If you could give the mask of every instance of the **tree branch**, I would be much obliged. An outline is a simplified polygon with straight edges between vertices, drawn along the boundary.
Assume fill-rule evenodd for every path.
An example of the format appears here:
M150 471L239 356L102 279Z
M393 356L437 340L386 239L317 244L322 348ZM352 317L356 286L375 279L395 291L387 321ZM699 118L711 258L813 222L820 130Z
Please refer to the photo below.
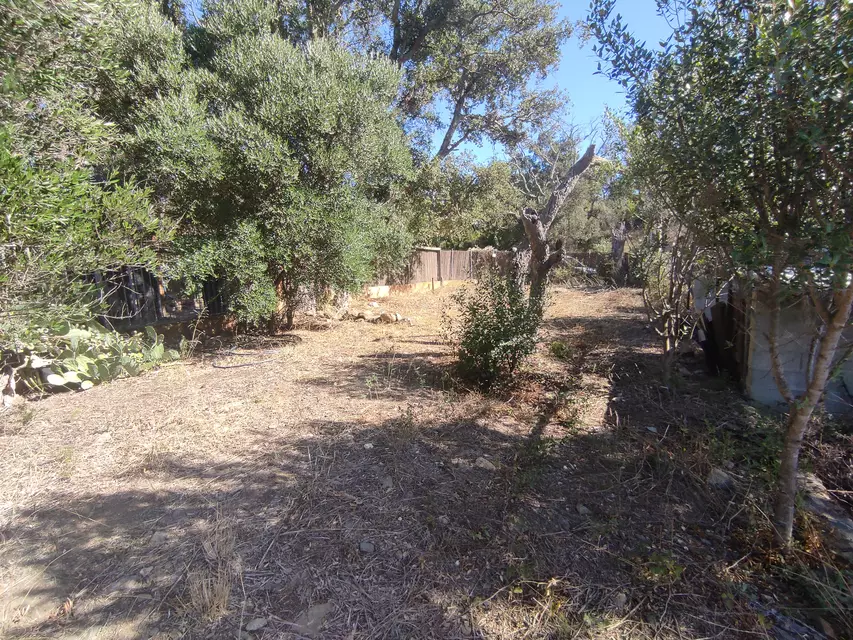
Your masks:
M546 229L549 227L557 212L562 206L568 196L573 190L583 173L591 164L595 154L595 145L591 144L583 155L569 170L567 174L558 186L553 191L546 205L538 214L541 222Z
M467 70L462 73L457 85L459 92L452 117L436 157L442 159L444 158L461 143L461 140L453 144L452 140L460 122L465 101L467 88L466 84L467 78Z

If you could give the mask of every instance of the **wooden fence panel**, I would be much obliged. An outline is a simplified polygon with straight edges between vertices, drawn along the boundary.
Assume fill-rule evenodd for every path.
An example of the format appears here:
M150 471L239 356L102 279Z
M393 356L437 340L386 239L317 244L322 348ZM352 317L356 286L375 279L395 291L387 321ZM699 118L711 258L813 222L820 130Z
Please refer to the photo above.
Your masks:
M440 252L436 250L424 250L420 249L415 252L412 260L411 283L418 283L435 281L439 281L439 264Z
M441 278L446 281L468 280L471 276L471 252L463 250L441 250Z

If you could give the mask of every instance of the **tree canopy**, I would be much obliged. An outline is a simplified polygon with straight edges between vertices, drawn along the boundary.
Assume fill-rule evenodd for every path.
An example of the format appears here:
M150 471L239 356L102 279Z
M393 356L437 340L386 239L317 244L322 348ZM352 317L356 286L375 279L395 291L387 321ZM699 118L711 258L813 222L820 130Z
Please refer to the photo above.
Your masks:
M173 224L154 213L149 192L130 179L121 180L113 169L111 149L121 141L114 127L100 115L101 78L109 75L117 86L125 80L111 44L114 24L100 19L102 7L96 3L62 3L45 5L23 2L9 6L0 23L0 205L5 220L0 231L0 328L2 349L16 350L39 341L43 332L74 319L87 318L100 298L89 276L131 266L157 267L157 250L169 240Z
M636 118L641 152L635 168L684 222L735 271L767 284L771 313L769 341L777 386L791 408L775 516L778 539L787 543L791 538L798 452L805 428L827 382L843 327L848 323L853 302L853 235L851 161L853 134L853 66L853 6L842 0L703 1L660 3L665 11L680 12L677 29L656 51L634 39L618 15L613 17L613 0L594 0L589 20L608 74L626 87ZM818 346L805 393L794 397L779 359L775 336L782 299L789 295L807 296L821 321L815 336Z

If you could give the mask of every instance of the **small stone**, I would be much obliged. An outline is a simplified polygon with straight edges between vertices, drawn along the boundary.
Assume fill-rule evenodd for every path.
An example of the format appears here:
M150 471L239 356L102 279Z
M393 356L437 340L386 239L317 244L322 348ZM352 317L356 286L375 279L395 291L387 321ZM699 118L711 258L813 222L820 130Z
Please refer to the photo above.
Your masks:
M130 576L125 576L120 578L110 585L106 590L107 593L125 593L134 591L142 586L137 580Z
M321 603L312 606L301 614L294 623L296 629L304 636L311 638L318 637L321 629L327 618L334 608L331 603Z
M443 515L439 516L438 521L439 523L445 526L449 525L450 521L449 517L446 515Z
M374 448L374 445L371 443L365 443L363 446L364 449L369 450Z
M620 592L615 595L614 600L614 605L617 609L621 609L625 607L627 603L628 599L626 594Z
M250 632L260 630L268 624L268 620L265 618L254 618L245 625L245 629Z
M492 471L496 471L497 469L496 465L490 461L482 457L478 457L474 463L476 467L487 470Z
M590 509L584 505L579 503L576 507L576 509L579 514L583 516L590 515L591 513Z
M153 570L153 566L150 566L142 568L139 572L140 574L143 578L148 578L151 574Z
M386 324L395 323L395 316L387 311L385 311L380 314L379 318L379 322Z
M386 476L382 478L381 483L382 489L389 490L393 489L393 480L390 476Z
M726 469L730 470L734 469L734 465L735 466L733 462L729 460L728 460L723 463L723 465Z
M375 546L372 542L366 541L362 541L359 546L359 550L364 553L373 553L375 550Z
M378 307L379 305L379 303L375 301L372 301L368 303L368 306L373 307Z
M718 468L713 468L709 474L706 480L707 483L711 488L724 490L733 488L735 484L735 481L733 476L722 469Z
M655 427L647 427L647 431L651 432L652 433L658 433L658 429Z
M168 541L168 534L164 531L156 531L151 537L149 541L149 546L160 546L164 544Z

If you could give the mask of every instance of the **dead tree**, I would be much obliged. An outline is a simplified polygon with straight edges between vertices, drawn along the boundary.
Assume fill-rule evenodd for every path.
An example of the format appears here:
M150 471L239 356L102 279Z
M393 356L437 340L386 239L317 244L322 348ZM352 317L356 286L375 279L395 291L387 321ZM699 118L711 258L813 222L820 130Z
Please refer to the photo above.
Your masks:
M582 175L589 167L594 159L595 145L590 145L584 154L569 170L566 175L552 191L547 203L538 211L530 207L525 208L520 217L527 239L527 247L522 247L520 254L522 258L521 263L528 262L528 270L530 285L530 300L541 304L543 301L549 273L552 268L561 262L563 255L562 240L556 243L553 250L548 245L548 232L556 216L569 196L577 185Z

